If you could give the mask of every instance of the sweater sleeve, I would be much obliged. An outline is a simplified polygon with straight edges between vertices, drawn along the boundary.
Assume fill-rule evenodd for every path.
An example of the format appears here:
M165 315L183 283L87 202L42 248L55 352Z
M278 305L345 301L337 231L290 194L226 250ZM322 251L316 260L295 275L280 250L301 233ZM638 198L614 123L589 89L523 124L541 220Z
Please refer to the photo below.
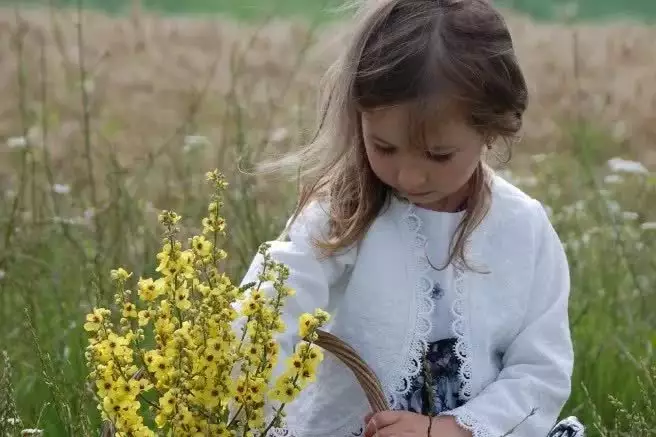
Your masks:
M293 348L300 339L298 335L298 319L304 312L312 312L318 308L327 310L330 302L330 291L332 287L355 261L356 248L350 248L332 256L326 257L320 256L313 243L316 238L322 238L327 235L328 223L328 212L326 205L315 201L309 204L299 215L289 227L286 241L279 240L269 241L270 247L269 252L274 260L289 267L290 274L286 284L295 290L295 295L286 297L281 316L286 326L285 332L276 336L281 348L281 355L288 356L293 352ZM263 256L256 253L240 285L258 281L263 265ZM263 283L260 289L269 295L273 290L272 283Z
M561 242L541 205L535 200L534 207L538 231L535 238L537 251L534 275L527 291L529 295L527 312L522 328L505 352L502 362L502 369L496 380L462 406L444 413L455 417L458 423L477 437L500 437L508 434L512 430L513 437L545 437L554 425L570 393L573 364L573 347L570 335L568 308L570 281L567 259Z

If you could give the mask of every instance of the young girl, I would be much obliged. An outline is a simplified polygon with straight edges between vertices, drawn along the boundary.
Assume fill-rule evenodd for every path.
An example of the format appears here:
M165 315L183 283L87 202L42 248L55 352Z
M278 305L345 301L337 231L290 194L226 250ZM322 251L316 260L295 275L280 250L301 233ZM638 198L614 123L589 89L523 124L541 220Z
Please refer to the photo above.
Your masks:
M540 203L494 174L483 160L495 141L511 139L520 129L527 102L527 90L505 22L488 0L368 0L357 15L349 44L329 72L320 126L313 142L285 164L303 163L304 183L297 210L289 220L286 238L271 242L271 255L291 269L289 283L297 293L287 301L284 317L290 332L280 338L283 354L290 354L298 338L293 334L299 315L321 307L333 315L328 330L351 345L378 375L392 410L371 416L365 395L350 370L327 353L314 383L287 407L287 425L272 435L303 437L379 436L384 437L500 437L509 434L520 437L573 436L582 431L576 420L553 426L570 393L573 352L568 323L569 276L567 260L560 241ZM258 254L242 282L254 281L263 264Z

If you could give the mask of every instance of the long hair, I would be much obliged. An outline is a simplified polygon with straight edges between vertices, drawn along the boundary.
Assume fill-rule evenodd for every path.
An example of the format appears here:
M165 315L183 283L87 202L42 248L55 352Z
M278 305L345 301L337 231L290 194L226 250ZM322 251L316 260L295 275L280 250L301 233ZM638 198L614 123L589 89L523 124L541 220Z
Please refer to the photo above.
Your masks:
M319 121L313 140L301 150L261 167L265 171L289 169L301 178L301 193L292 221L312 200L325 200L329 207L329 231L327 237L315 243L324 255L330 255L359 242L393 193L373 172L367 160L361 126L361 114L373 109L411 103L414 124L419 130L435 116L435 109L446 100L458 102L465 110L467 120L489 143L499 139L511 141L520 129L528 98L526 83L516 58L510 33L503 18L488 0L369 0L362 5L355 15L348 45L341 55L329 68L322 82ZM491 199L491 170L481 161L470 181L465 214L454 235L447 264L454 261L466 263L464 250L467 240L486 215Z

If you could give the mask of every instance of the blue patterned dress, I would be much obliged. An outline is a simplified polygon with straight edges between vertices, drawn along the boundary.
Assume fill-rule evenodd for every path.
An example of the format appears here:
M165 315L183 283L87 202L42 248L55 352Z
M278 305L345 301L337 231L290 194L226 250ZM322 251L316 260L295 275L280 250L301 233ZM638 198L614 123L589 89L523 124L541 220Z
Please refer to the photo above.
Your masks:
M450 337L442 339L435 340L428 343L427 350L422 363L422 371L412 380L410 390L402 402L400 408L404 410L426 415L434 416L463 405L465 401L459 396L459 374L462 363L455 353L456 337ZM436 284L433 289L433 298L438 302L444 293L440 285Z

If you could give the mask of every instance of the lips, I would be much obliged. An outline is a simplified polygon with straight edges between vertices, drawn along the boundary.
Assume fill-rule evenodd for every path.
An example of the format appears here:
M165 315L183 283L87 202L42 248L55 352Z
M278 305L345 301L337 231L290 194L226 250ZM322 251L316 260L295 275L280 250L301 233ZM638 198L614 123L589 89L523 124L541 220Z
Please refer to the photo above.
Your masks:
M425 192L421 193L406 193L406 196L413 197L420 197L428 195L432 193L433 192Z

